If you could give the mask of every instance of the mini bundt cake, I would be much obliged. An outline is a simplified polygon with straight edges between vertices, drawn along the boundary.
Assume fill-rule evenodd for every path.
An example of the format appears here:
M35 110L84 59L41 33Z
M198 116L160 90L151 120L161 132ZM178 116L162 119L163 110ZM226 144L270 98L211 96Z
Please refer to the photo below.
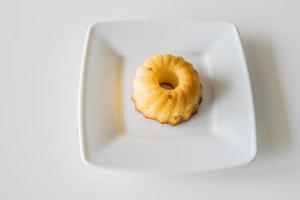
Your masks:
M192 64L188 62L181 57L170 55L158 55L145 61L144 65L137 69L136 76L133 82L133 88L132 99L135 105L136 110L143 114L147 118L153 119L163 123L174 125L176 125L183 121L190 119L193 113L197 112L202 99L202 88L197 71L193 68Z

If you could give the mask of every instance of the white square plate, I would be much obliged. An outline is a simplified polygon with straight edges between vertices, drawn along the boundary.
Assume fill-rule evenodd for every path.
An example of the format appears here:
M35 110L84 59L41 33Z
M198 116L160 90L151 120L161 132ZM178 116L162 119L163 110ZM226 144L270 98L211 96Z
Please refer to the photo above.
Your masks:
M233 24L226 22L202 21L121 21L96 23L88 29L82 67L79 113L80 117L80 132L81 154L84 162L93 166L106 167L110 169L120 169L144 171L203 171L229 168L243 165L253 160L256 154L256 134L252 95L245 58L237 29ZM188 121L177 126L163 125L155 121L146 119L135 110L131 99L132 83L137 67L143 64L144 60L158 54L164 54L169 53L182 56L193 64L200 73L204 91L203 101L200 106L199 112Z

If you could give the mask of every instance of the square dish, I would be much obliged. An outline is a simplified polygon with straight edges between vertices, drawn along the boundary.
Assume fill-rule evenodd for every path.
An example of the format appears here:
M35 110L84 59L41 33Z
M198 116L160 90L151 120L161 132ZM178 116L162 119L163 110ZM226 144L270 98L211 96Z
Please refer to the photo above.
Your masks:
M79 115L81 154L83 161L87 164L104 168L143 171L171 172L180 171L204 171L230 168L243 165L253 160L256 154L256 134L253 104L250 82L243 50L237 29L233 24L227 22L211 21L159 21L144 20L142 21L122 21L102 22L94 24L88 29L83 59L79 101ZM143 64L144 60L158 54L164 54L169 53L182 56L192 63L201 76L204 91L203 98L198 113L189 120L176 126L164 125L152 120L146 119L136 111L130 98L132 91L132 83L137 67Z

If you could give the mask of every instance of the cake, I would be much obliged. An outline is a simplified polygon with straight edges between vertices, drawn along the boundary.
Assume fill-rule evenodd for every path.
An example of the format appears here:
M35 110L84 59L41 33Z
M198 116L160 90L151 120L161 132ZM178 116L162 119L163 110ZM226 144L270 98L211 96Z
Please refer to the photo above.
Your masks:
M153 119L165 124L177 125L183 121L189 120L193 114L197 112L202 99L202 88L199 76L196 70L194 69L192 64L187 61L182 57L168 54L169 55L157 55L150 59L145 61L143 65L137 69L135 78L133 82L133 88L132 99L135 105L136 110L142 114L147 118Z

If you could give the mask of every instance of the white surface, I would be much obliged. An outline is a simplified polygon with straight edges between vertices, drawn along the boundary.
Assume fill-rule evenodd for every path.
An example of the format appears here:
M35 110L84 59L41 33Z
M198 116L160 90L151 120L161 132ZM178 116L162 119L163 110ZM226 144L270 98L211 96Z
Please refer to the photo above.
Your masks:
M146 199L224 199L290 199L295 200L299 199L300 171L299 161L300 145L299 101L300 45L299 34L300 2L291 0L283 1L218 1L214 0L206 1L191 0L179 1L99 1L13 1L1 2L0 11L1 30L0 61L1 65L0 82L1 93L0 156L0 199ZM184 18L226 20L234 22L239 28L245 48L253 89L257 120L258 152L255 162L245 167L205 175L195 174L168 176L152 176L141 174L130 174L100 171L86 166L81 162L79 153L77 104L80 66L84 35L88 25L99 20L124 18Z
M237 167L248 163L254 159L256 152L256 137L255 122L249 77L244 55L237 29L233 24L226 22L214 21L140 21L126 21L104 22L95 24L88 29L84 53L79 108L80 106L80 138L82 158L84 162L94 166L123 170L167 172L190 171L203 171ZM155 121L146 119L136 111L131 100L132 84L138 66L142 65L145 59L149 59L155 55L168 53L182 56L193 64L200 73L203 85L204 95L198 114L194 115L190 120L177 126L163 125Z

